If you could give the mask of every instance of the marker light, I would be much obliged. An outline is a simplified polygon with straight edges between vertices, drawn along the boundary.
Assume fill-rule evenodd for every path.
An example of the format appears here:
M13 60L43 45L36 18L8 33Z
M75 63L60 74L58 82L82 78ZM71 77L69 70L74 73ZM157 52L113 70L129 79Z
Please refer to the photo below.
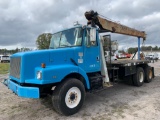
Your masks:
M41 63L41 67L44 68L46 67L45 63Z

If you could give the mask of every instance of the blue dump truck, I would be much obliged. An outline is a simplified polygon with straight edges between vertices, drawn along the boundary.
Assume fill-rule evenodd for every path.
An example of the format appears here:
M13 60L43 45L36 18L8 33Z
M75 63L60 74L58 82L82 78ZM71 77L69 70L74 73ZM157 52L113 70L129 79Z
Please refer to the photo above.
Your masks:
M85 12L85 16L88 21L87 25L82 25L78 24L73 27L53 34L51 40L49 49L45 50L41 50L26 52L22 52L14 54L10 57L10 69L9 78L4 81L8 88L20 97L29 98L39 98L48 94L52 96L53 108L59 113L65 115L70 115L74 114L78 112L82 106L86 96L86 92L93 92L114 85L113 83L119 80L126 80L130 81L132 85L138 86L142 86L144 82L150 83L154 75L154 68L148 65L149 61L145 60L125 60L106 62L104 56L105 40L108 38L104 35L100 37L101 33L110 32L133 36L138 37L138 46L139 48L140 38L145 39L145 33L128 27L112 21L102 18L98 13L93 11Z

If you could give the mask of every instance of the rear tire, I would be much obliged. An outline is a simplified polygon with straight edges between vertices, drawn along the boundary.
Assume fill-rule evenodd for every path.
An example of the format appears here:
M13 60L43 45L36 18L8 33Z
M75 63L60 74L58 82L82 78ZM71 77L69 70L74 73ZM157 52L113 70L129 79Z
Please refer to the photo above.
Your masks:
M149 83L152 81L153 75L152 68L150 66L146 66L144 69L145 73L145 78L144 82Z
M138 66L136 72L133 76L133 81L135 86L139 86L138 87L143 85L144 81L144 72L143 68L139 67Z
M74 78L71 78L67 79L58 86L55 89L52 96L52 100L53 108L59 113L67 116L70 115L74 114L78 112L82 106L85 98L85 89L83 83L79 80Z
M134 85L133 78L132 80L132 75L128 75L130 76L126 76L122 79L124 79L126 84L130 85Z

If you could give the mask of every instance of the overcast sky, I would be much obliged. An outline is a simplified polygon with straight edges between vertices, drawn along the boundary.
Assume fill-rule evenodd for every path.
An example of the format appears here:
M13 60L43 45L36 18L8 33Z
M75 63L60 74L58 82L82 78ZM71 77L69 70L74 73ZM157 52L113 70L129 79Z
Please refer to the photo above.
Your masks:
M98 13L107 17L113 20L134 28L143 31L147 32L147 39L144 45L151 45L155 46L156 45L160 47L160 1L158 0L99 0L0 0L0 49L5 48L10 49L14 49L17 47L22 47L37 48L35 43L37 36L45 32L53 33L60 30L72 27L74 22L77 21L82 24L86 24L87 20L86 20L84 15L85 11L93 10L98 12ZM127 47L137 46L137 37L130 37L122 35L112 34L112 40L118 40L120 46Z

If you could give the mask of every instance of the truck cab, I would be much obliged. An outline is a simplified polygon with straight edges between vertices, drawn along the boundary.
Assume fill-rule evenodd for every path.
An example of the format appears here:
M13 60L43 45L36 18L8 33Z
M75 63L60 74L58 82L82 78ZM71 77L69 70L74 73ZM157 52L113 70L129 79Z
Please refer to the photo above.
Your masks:
M98 28L94 27L78 25L72 28L68 29L52 34L50 45L48 50L41 50L25 52L21 52L14 54L10 57L10 72L9 77L6 81L8 88L21 97L30 98L39 98L49 94L52 96L52 103L55 110L60 113L66 115L71 115L77 112L81 107L84 101L85 95L87 91L91 92L98 89L102 89L104 87L104 83L110 83L109 78L114 82L115 74L115 69L117 81L119 76L123 78L125 76L134 75L135 81L136 81L135 85L140 87L143 83L144 79L144 71L142 67L147 66L148 61L138 61L138 64L135 60L130 63L126 62L113 62L109 67L107 71L107 67L105 57L105 53L103 49L105 45L103 47L103 37L100 37ZM152 71L150 67L146 67L146 72L151 72L148 78L150 83L152 77ZM145 64L140 67L136 67L142 64ZM136 77L140 75L142 77ZM137 69L138 75L136 72ZM117 72L120 71L120 73Z
M51 94L56 91L65 84L69 86L74 86L76 83L76 89L71 89L71 93L72 97L68 97L69 101L75 100L75 95L79 93L79 94L83 92L82 99L85 95L85 92L91 89L95 84L101 86L102 86L102 80L100 74L101 67L100 56L100 51L99 38L97 28L94 28L86 26L79 25L72 28L61 31L54 34L52 36L49 49L47 50L41 50L26 52L21 52L11 55L10 71L9 78L7 82L9 88L20 97L31 98L39 98L46 94ZM97 78L100 80L97 82L93 82L89 79L94 79ZM81 100L80 99L76 106L82 106L78 103L84 100ZM69 109L73 104L68 103ZM67 114L72 114L70 113L64 113ZM52 95L55 96L57 95Z

